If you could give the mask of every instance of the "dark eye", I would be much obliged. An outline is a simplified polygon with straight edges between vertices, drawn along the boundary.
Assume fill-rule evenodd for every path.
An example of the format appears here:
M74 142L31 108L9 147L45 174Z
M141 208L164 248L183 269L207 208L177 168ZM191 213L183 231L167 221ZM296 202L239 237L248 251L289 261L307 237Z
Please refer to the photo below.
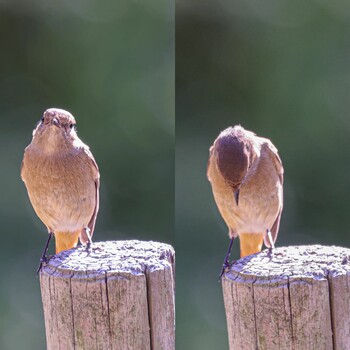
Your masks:
M72 129L76 129L76 124L73 124L73 123L69 125L69 127L72 131Z
M44 117L42 117L40 121L42 124L44 121Z

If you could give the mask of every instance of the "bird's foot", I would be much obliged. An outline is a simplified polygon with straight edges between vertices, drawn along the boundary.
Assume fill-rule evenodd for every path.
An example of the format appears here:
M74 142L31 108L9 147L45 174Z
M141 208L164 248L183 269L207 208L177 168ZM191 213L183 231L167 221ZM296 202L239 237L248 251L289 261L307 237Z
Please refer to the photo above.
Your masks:
M221 272L219 276L219 283L221 279L221 278L226 271L236 262L234 261L233 260L231 264L229 261L230 255L232 247L235 238L233 235L230 240L229 246L225 257Z
M273 256L273 247L269 247L268 250L268 251L267 255L270 261L272 260Z
M47 253L49 245L49 244L51 240L54 235L54 233L50 231L48 235L48 238L44 249L41 257L39 266L36 272L37 277L44 263L46 265L49 260L48 256L47 258Z
M235 262L236 261L232 261L231 264L228 260L223 263L221 271L219 277L219 283L224 273L229 271L229 270Z
M43 266L46 266L49 261L51 257L52 256L47 257L49 256L43 256L40 258L40 262L38 268L36 272L37 278Z
M92 249L91 245L92 247L92 242L87 242L86 247L86 251L89 255L92 251Z
M45 256L40 259L40 263L44 264L45 265L47 264L52 257L52 255L48 256Z
M92 245L92 241L90 232L91 232L89 228L87 227L84 228L85 231L86 237L87 235L86 251L89 255L92 251L91 246Z

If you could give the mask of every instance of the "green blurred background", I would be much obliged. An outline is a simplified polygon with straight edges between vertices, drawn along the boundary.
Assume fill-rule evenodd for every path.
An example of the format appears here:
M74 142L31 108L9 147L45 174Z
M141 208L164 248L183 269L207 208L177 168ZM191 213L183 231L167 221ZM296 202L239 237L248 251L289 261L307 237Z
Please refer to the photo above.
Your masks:
M42 0L0 0L0 121L1 194L0 201L1 243L0 281L0 348L5 350L32 349L45 349L45 336L39 285L35 273L47 236L46 229L36 216L29 202L25 188L20 178L20 167L24 149L31 140L31 132L47 107L57 107L69 110L76 117L79 137L90 146L101 171L101 187L100 208L94 237L95 241L125 239L156 240L174 244L174 131L175 127L174 102L175 77L174 56L174 2L166 0L131 1L127 0L109 1L85 0L64 1Z
M206 175L208 149L221 130L231 125L240 124L246 128L271 139L278 149L285 168L285 204L277 246L316 243L350 247L350 192L349 187L350 165L350 4L344 1L246 0L189 1L178 0L176 4L176 229L177 287L177 349L227 349L227 335L221 287L217 281L220 268L229 242L226 227L217 210ZM237 258L239 253L237 243L233 255Z
M0 305L0 349L45 349L45 337L39 286L35 271L46 237L45 228L33 212L19 174L23 150L30 141L32 130L46 108L55 106L69 110L77 119L79 136L90 146L101 170L101 202L94 240L131 239L157 240L176 245L176 261L177 349L228 349L221 287L217 279L228 242L227 229L218 212L205 174L209 147L220 131L230 125L238 124L272 140L278 149L285 167L285 204L277 245L322 243L350 247L350 192L347 185L350 172L350 120L348 113L350 102L350 5L344 1L313 0L309 2L285 0L189 1L177 0L176 11L176 155L174 163L175 98L174 2L162 0L130 0L98 2L94 0L61 1L45 0L0 0L0 34L1 38L0 73L0 128L1 178L0 221L2 225ZM232 254L238 258L237 243Z

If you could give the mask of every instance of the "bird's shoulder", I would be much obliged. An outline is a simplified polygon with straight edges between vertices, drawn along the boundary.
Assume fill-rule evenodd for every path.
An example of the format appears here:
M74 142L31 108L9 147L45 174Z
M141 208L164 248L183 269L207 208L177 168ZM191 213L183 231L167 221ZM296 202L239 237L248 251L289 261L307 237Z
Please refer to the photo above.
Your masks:
M100 175L99 174L99 168L91 151L90 148L79 139L75 140L73 144L75 156L80 158L84 161L89 161L92 166L93 173L95 178L98 179Z
M283 182L284 167L283 166L282 161L280 157L277 149L272 142L268 139L262 138L261 146L261 150L262 154L266 155L271 159L274 164L282 182Z

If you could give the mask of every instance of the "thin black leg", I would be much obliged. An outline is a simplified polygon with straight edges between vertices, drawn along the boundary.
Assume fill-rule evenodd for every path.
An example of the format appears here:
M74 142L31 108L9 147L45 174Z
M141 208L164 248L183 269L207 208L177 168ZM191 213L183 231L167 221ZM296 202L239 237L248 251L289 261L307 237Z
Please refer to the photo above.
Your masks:
M88 239L88 241L86 245L86 249L90 254L91 250L91 247L92 241L90 233L90 229L86 227L85 230L86 235Z
M235 239L235 237L234 237L230 239L230 241L229 245L225 258L224 263L223 263L221 272L219 276L219 280L220 280L226 269L230 267L231 266L229 261L231 250L232 250L233 242Z
M271 231L268 228L266 232L266 233L268 237L270 243L270 247L268 249L268 256L271 262L272 259L272 255L274 247L275 249L274 243L272 237Z
M38 275L42 267L43 263L46 263L48 260L47 256L47 252L49 245L50 242L53 235L53 233L51 232L49 232L49 235L44 249L41 257L39 266L36 273L38 277Z

